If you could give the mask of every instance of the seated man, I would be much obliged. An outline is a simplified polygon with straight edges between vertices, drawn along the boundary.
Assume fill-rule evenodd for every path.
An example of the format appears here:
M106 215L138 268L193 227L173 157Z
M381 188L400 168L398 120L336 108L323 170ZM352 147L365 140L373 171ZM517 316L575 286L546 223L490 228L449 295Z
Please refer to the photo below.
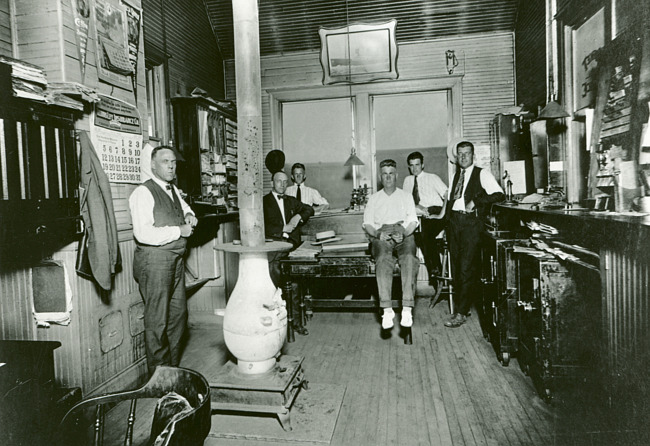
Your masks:
M305 223L314 213L314 208L302 203L293 197L285 195L288 181L288 177L283 171L274 172L272 179L272 191L263 197L263 204L265 231L265 236L271 239L290 242L294 249L300 245L300 224ZM282 288L286 281L281 274L280 261L288 256L288 252L274 252L269 254L269 270L272 281L277 288ZM294 301L293 310L294 322L300 310L298 303ZM301 334L307 334L300 324L294 324L294 329Z
M306 180L306 173L305 166L301 163L296 163L292 165L291 175L292 179L295 184L286 188L286 195L288 195L296 198L303 203L314 207L315 212L321 212L325 210L329 207L328 201L320 195L320 194L316 189L309 187L304 184Z
M412 311L415 301L416 278L419 265L413 233L418 225L415 206L412 196L396 186L397 182L396 161L388 159L380 162L381 181L384 188L370 196L364 212L363 228L371 238L372 252L376 262L376 278L378 287L380 306L383 310L382 329L389 329L393 327L394 312L391 301L393 274L395 261L399 262L401 272L402 292L402 311L400 324L404 327L412 327Z

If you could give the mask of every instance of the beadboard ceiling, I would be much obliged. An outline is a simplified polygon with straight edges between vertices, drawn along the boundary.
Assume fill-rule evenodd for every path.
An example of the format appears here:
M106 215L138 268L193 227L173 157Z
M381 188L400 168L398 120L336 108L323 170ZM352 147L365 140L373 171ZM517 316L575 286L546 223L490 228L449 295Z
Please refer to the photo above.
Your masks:
M262 56L284 54L291 52L321 49L318 31L320 27L333 28L344 26L349 23L383 22L392 19L397 19L396 39L398 43L420 41L462 35L495 31L514 31L518 0L259 0L260 51ZM204 0L209 18L217 38L224 59L234 59L232 0Z

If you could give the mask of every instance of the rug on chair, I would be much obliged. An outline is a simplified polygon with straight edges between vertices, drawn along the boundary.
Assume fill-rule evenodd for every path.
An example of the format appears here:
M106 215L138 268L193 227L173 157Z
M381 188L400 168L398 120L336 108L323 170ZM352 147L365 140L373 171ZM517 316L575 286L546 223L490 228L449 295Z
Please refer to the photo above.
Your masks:
M210 438L222 438L244 440L255 440L267 442L287 442L325 444L329 444L332 438L346 389L344 385L309 383L309 390L301 389L295 400L290 412L292 431L284 431L277 417L270 414L244 413L240 412L236 415L219 412L212 415L212 427L205 445L210 445Z

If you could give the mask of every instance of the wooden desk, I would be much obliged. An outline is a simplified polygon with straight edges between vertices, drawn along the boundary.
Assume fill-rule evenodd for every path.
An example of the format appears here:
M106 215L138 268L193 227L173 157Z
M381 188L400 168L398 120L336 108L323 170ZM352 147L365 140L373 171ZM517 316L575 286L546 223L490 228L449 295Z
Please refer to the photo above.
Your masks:
M313 299L309 293L305 293L314 279L326 278L337 279L373 279L372 285L376 290L375 277L375 263L369 251L322 252L314 259L294 258L288 258L280 262L283 274L287 279L285 295L289 304L293 290L293 283L297 283L298 287L300 310L300 317L299 324L304 325L313 308L373 308L378 307L378 300L371 297L364 299ZM400 277L399 264L395 264L394 276ZM399 306L400 300L392 300L392 306Z

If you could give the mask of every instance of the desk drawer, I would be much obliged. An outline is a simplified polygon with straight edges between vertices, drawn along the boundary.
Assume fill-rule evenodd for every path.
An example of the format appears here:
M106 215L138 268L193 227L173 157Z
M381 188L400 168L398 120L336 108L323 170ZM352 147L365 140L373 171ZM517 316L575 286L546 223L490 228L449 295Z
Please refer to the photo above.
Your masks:
M318 264L291 264L289 274L294 275L307 275L305 276L314 275L319 275L321 268Z
M361 264L339 265L331 264L333 265L321 265L321 276L324 277L330 276L331 277L335 276L348 277L356 277L365 276L370 274L370 269L368 264Z

